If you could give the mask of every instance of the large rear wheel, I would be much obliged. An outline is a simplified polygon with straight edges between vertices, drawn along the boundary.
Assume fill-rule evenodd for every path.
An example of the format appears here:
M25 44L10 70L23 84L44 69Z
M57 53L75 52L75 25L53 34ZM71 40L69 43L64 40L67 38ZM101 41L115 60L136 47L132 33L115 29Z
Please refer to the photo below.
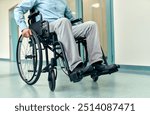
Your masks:
M41 45L39 41L39 39L34 31L32 31L32 36L28 37L30 38L26 38L22 36L21 35L18 41L17 48L17 54L16 54L18 70L20 75L24 82L25 82L30 85L31 85L35 84L38 80L40 76L42 68L42 52Z

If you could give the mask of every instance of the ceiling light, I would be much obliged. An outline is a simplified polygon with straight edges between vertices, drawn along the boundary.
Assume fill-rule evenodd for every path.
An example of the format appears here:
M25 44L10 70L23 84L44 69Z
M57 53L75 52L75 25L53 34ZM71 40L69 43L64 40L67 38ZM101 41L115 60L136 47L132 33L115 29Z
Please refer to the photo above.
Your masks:
M95 8L99 8L100 6L100 4L99 3L96 3L92 4L92 7Z

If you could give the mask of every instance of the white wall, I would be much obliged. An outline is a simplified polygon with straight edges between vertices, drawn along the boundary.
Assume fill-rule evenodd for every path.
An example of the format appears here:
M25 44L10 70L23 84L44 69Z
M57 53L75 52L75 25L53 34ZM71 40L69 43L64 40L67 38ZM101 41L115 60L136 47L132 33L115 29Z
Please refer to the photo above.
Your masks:
M150 66L150 0L114 0L114 20L115 42L115 60L117 64L131 65L135 65Z
M9 9L11 8L19 2L21 0L0 0L0 58L1 58L9 59L10 55L9 57L10 54L9 47Z

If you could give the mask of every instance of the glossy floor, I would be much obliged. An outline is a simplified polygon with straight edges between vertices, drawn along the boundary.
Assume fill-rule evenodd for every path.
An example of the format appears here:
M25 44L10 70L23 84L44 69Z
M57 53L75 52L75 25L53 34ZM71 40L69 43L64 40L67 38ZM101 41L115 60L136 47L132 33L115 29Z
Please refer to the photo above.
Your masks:
M51 92L49 89L47 79L47 74L42 74L39 80L35 85L31 86L27 85L23 82L19 76L15 62L4 61L0 61L0 97L3 98L150 98L150 74L146 74L127 72L120 71L111 75L107 75L99 77L99 79L96 83L92 81L93 80L89 77L84 78L81 82L75 83L70 82L67 76L60 70L58 70L58 78L56 82L56 88L54 92Z

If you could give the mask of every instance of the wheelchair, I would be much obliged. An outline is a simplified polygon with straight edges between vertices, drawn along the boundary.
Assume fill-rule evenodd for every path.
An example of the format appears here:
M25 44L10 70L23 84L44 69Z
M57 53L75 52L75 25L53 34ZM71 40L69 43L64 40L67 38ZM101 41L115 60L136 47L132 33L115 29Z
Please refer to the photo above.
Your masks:
M87 66L88 64L88 55L87 48L86 39L80 37L75 39L79 49L79 55L81 56L82 52L80 51L81 47L81 43L82 44L84 52L83 61L84 65L86 66L85 69L75 73L71 73L67 60L65 53L64 48L62 43L58 41L57 36L55 32L49 32L49 24L48 22L43 20L41 15L40 12L33 12L28 16L28 20L29 28L30 28L32 32L32 36L28 37L30 38L25 38L21 35L18 40L16 57L18 70L21 77L23 81L29 85L33 85L34 84L39 80L41 73L48 73L48 81L49 87L51 91L54 91L56 86L57 72L57 66L60 61L59 65L65 74L67 74L71 80L72 77L85 77L90 75L94 82L98 81L99 76L106 74L110 74L118 71L119 65L114 65L114 69L109 71L99 72L95 70L92 66ZM104 53L102 49L104 64L108 65L106 57ZM73 24L78 22L82 22L82 19L77 19L71 22ZM53 56L50 60L49 55L49 51L53 52ZM35 21L36 16L40 16L40 20L39 21ZM45 60L43 60L43 53L45 50ZM43 64L45 64L44 68Z

